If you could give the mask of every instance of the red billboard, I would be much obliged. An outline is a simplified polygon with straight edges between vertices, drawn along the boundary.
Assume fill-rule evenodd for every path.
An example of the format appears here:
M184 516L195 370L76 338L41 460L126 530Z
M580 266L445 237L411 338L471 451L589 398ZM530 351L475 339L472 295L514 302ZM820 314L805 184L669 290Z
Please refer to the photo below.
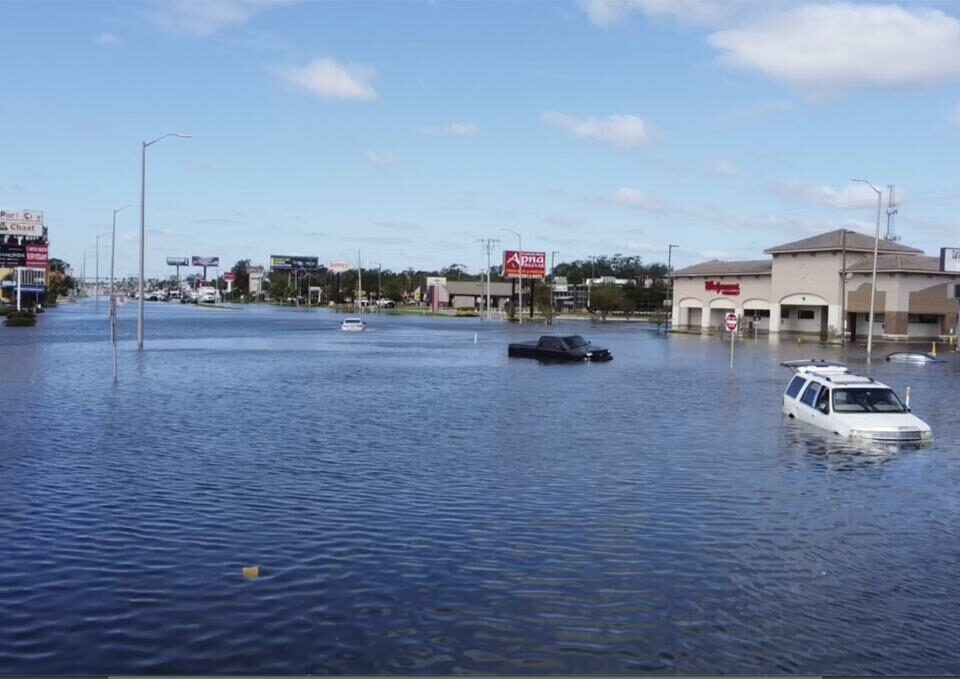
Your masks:
M543 279L546 275L546 252L540 252L504 250L503 274L504 278L520 278L522 272L522 278L536 278Z
M48 248L47 244L37 245L28 244L25 246L26 262L27 267L36 267L45 268L48 263Z

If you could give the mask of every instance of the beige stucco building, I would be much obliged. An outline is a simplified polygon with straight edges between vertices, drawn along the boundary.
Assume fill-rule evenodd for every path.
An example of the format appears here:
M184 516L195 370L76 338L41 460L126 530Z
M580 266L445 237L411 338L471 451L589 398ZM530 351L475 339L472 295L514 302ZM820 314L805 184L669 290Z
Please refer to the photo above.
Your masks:
M853 339L867 334L874 242L873 238L848 230L837 230L764 250L771 259L742 261L708 261L673 272L673 328L707 332L720 329L727 313L734 312L740 317L742 329L774 333L791 333L838 337L842 326ZM891 241L879 240L874 337L894 340L935 339L956 334L959 301L951 295L960 275L941 272L938 257L925 256L922 251Z

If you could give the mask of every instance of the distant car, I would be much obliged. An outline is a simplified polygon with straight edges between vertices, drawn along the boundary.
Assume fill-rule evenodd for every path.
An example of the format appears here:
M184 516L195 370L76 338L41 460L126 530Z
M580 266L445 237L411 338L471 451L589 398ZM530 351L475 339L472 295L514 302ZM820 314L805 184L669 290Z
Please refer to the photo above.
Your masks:
M388 299L381 299L377 301L377 305L382 308L392 308L396 307L396 302L392 300Z
M341 323L340 330L348 332L359 332L366 329L366 325L362 319L358 318L346 318Z
M581 361L602 362L612 360L612 355L607 348L595 346L580 336L576 335L566 336L545 335L534 341L508 344L508 356L515 357L533 358L549 361L563 361L572 362Z
M782 397L782 410L785 415L853 440L866 440L888 442L926 442L932 440L932 432L929 425L914 415L890 387L869 377L851 373L843 363L811 360L785 361L781 365L795 371Z

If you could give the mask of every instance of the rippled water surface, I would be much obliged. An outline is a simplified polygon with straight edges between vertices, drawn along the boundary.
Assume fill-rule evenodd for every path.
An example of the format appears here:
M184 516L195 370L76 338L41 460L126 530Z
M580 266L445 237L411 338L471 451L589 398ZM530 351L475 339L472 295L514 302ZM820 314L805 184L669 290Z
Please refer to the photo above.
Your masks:
M135 352L133 305L124 308L119 383L113 384L106 322L90 303L51 310L34 329L0 328L0 670L4 673L853 673L960 673L960 420L956 413L960 361L922 367L876 362L872 373L901 391L913 386L914 410L933 426L935 445L917 450L862 450L780 417L779 398L789 374L778 361L813 356L840 358L839 350L789 342L741 341L731 373L727 345L717 339L658 335L641 324L566 322L558 330L581 333L613 350L615 361L598 365L548 365L506 357L506 342L537 335L543 328L459 319L374 316L366 334L340 333L336 314L267 308L207 309L178 305L148 304L146 353ZM243 579L242 566L260 565L261 578Z

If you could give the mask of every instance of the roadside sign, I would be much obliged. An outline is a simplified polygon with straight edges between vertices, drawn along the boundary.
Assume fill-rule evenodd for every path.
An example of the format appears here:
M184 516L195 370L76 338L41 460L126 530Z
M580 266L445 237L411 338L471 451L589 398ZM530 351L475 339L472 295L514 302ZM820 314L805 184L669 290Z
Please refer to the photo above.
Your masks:
M231 283L236 281L236 274L232 272L229 272L222 275L225 282L229 282Z
M336 273L340 273L348 271L352 268L349 262L343 261L330 261L327 266L328 270Z
M736 314L731 312L725 315L725 326L728 331L732 333L737 331L738 325L738 318Z

